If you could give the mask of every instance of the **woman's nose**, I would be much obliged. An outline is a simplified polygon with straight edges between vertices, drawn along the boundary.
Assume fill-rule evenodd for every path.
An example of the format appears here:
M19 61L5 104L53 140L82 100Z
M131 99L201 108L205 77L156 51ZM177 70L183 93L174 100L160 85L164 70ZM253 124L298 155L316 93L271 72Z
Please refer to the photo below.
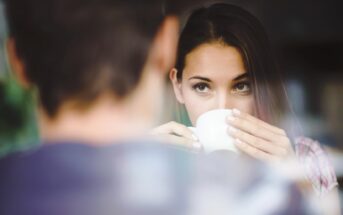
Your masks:
M222 94L218 95L218 98L217 103L218 101L217 108L220 109L225 109L227 106L228 99L226 93L220 93Z
M230 98L230 96L226 93L224 93L218 97L217 104L217 108L220 109L230 109L234 108L233 99L234 98Z

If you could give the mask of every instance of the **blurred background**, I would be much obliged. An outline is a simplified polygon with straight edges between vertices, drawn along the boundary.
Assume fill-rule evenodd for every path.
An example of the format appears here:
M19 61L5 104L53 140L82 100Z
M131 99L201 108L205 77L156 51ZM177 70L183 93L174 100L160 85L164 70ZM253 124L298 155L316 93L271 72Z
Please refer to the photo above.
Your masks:
M0 1L0 157L17 150L23 150L29 148L37 143L37 129L34 114L34 92L22 89L14 79L14 75L10 72L10 68L7 62L5 47L5 42L7 34L2 1Z
M341 182L343 175L343 168L338 165L343 162L343 65L343 28L342 24L343 18L343 0L314 1L306 0L295 1L285 0L232 0L230 1L223 1L241 6L256 15L264 25L267 31L283 75L285 79L290 101L300 122L304 129L304 134L318 140L328 147L328 151L335 164L336 172ZM34 90L27 91L20 88L14 79L6 59L5 40L7 34L3 11L3 6L0 0L0 157L17 150L23 150L37 144L38 135L34 109L35 99ZM188 118L182 114L181 118Z

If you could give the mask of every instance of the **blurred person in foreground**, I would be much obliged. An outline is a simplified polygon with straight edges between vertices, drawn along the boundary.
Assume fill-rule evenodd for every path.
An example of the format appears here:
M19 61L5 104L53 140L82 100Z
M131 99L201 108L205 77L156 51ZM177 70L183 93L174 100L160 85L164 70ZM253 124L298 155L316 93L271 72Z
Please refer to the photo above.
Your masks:
M151 128L158 117L166 72L173 67L178 35L177 1L165 2L154 0L135 1L95 0L83 1L73 0L6 0L5 5L10 32L7 44L8 58L22 86L38 88L38 105L37 116L39 123L41 146L31 150L14 154L0 160L0 214L140 214L226 214L230 212L236 214L293 214L308 211L300 194L293 184L274 173L261 163L237 161L235 157L215 155L208 156L196 155L180 147L156 143L146 138L145 133ZM270 198L280 197L271 205Z

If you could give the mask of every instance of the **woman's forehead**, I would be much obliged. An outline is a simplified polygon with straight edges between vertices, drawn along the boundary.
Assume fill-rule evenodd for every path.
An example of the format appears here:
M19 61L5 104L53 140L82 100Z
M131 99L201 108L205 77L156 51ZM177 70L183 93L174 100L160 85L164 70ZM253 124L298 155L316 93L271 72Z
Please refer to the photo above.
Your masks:
M207 43L201 45L195 49L186 56L184 72L184 77L189 78L192 76L202 76L214 79L225 80L231 79L230 80L234 79L238 76L246 73L243 60L241 55L239 51L234 47L220 44L220 43Z

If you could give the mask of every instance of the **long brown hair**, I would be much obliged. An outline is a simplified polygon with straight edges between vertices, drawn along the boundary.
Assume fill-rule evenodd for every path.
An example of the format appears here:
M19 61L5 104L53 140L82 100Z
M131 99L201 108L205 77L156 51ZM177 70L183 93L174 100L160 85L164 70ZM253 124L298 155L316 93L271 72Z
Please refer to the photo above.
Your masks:
M178 70L177 77L181 82L182 76L182 72L184 68L186 55L200 45L206 43L217 42L237 48L241 54L252 85L255 104L255 116L273 125L281 126L283 118L292 111L287 101L287 96L279 70L276 65L265 30L257 18L248 12L237 6L222 3L218 3L210 6L197 9L193 11L181 33L178 48L178 54L176 66Z

